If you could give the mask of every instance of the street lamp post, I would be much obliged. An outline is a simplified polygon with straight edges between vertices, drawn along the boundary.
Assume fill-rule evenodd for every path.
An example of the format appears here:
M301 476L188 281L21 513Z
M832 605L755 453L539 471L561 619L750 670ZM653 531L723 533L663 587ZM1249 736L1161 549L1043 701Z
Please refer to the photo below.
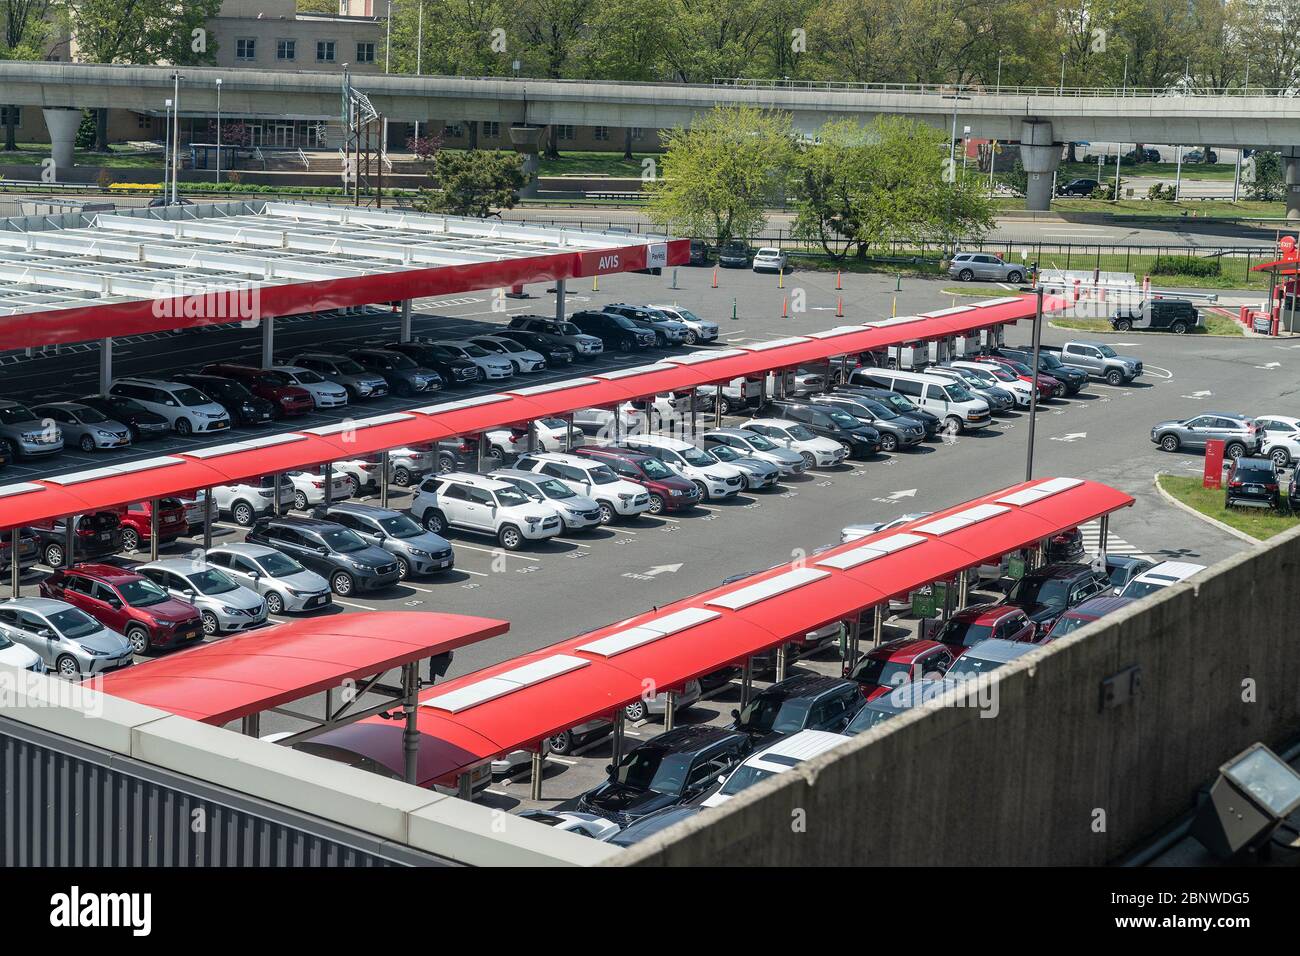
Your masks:
M1174 201L1177 202L1180 196L1181 182L1181 171L1183 155L1183 146L1179 144L1176 148L1177 159L1176 160L1176 171L1175 194Z
M995 93L1000 91L1003 57L1000 54L998 58L996 87Z
M172 172L171 149L172 111L173 101L170 97L165 102L165 140L164 159L165 163L164 176L164 186L163 199L165 204L170 194L170 179Z
M220 184L221 170L221 150L222 134L221 111L221 98L222 78L218 77L215 81L216 87L216 115L217 119L216 126L216 182Z
M392 4L391 0L388 0L387 6L386 23L385 69L387 75L390 71L391 35Z
M1026 482L1033 479L1033 461L1038 390L1037 378L1039 366L1043 303L1043 288L1040 282L1036 287L1036 309L1033 329L1032 344L1033 360L1031 364L1031 375L1030 417L1028 425L1028 440L1026 466Z
M179 83L180 75L178 71L173 74L174 88L173 128L172 145L172 183L171 204L177 203L178 183L179 149Z

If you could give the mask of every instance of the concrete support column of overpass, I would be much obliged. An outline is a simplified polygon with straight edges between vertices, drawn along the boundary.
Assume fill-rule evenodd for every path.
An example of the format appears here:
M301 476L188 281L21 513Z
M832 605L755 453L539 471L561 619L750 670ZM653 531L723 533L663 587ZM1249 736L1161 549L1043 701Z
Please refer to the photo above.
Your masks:
M411 299L401 300L400 326L399 341L405 343L410 342L412 337L412 303Z
M113 339L110 337L101 339L99 362L99 392L106 395L113 380L112 370L113 356Z
M1281 155L1284 162L1284 172L1286 188L1286 216L1288 220L1295 220L1300 219L1300 147L1284 147L1281 151Z
M65 182L75 163L75 139L82 120L82 113L81 109L55 108L43 108L42 113L49 133L51 145L51 153L55 170L56 181Z
M520 198L534 197L538 190L537 178L540 168L539 148L544 127L527 125L519 125L508 128L512 147L523 156L523 170L528 180L519 193Z
M1020 146L1021 162L1027 174L1026 209L1044 211L1050 208L1054 174L1059 166L1061 157L1061 144L1054 142L1051 122L1040 120L1026 120L1021 123Z

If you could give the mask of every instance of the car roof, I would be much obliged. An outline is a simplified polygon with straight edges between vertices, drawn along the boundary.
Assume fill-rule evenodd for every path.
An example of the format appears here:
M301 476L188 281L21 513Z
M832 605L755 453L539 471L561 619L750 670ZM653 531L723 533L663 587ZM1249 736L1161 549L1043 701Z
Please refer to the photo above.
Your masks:
M33 406L33 409L50 408L79 409L87 407L82 401L55 401L53 402L46 402Z
M1008 662L1035 649L1040 645L1027 642L1018 642L995 638L990 638L971 645L963 656L998 662Z
M280 516L270 516L258 519L257 525L265 526L278 525L301 528L309 530L321 530L340 527L337 523L322 519L296 515L282 515Z
M1128 555L1117 555L1107 554L1106 558L1106 562L1108 566L1123 568L1129 568L1139 564L1148 563L1146 559Z
M1206 415L1211 415L1215 416L1239 419L1245 421L1254 421L1251 416L1236 412L1216 411L1210 410L1190 417L1197 418Z
M751 755L743 762L747 765L770 764L778 773L789 769L791 762L772 760L771 758L792 758L793 762L809 759L829 750L850 738L842 734L817 730L802 730L784 737L771 745Z
M140 569L149 568L154 568L173 571L181 574L202 570L198 565L206 565L206 560L189 557L175 557L171 558L164 558L148 562L139 566Z
M723 741L744 736L741 732L711 725L697 724L673 729L660 734L638 745L638 747L656 747L671 753L693 752Z
M229 542L227 543L219 544L210 549L207 553L219 552L239 554L251 557L259 557L271 554L278 554L279 552L269 546L246 542Z
M514 488L508 482L482 475L466 472L457 471L446 473L436 477L462 484L469 485L491 491L495 491Z
M86 563L76 565L68 569L63 569L65 573L81 573L109 583L134 580L140 577L137 571L130 569L102 563Z
M746 429L733 427L720 427L707 430L703 433L703 437L707 437L710 435L723 435L746 438L754 434Z
M759 425L785 428L800 423L782 419L766 418L755 418L747 420L746 425ZM740 430L748 430L742 427Z
M393 509L353 502L338 502L330 505L326 512L327 514L336 511L360 515L375 518L392 517L401 513Z
M761 691L761 696L783 700L808 697L817 697L846 684L852 685L853 683L843 678L811 673L797 675L788 678Z
M1091 564L1079 562L1064 562L1051 564L1035 569L1026 573L1025 577L1031 577L1047 579L1060 579L1069 578L1091 570Z
M30 610L45 615L59 612L74 606L66 602L53 598L35 597L27 597L11 598L0 602L0 606L16 607Z
M1017 613L1023 613L1022 609L1011 605L988 603L984 604L971 605L953 614L954 618L970 623L983 623L997 621L1009 615Z
M545 462L570 465L576 467L588 468L593 466L591 460L582 456L573 454L553 452L530 452L520 457L526 457ZM595 450L614 451L623 450L602 445L582 445L581 447Z
M1095 619L1132 603L1136 599L1109 595L1091 598L1066 611L1063 616L1070 617Z
M554 480L550 476L526 470L514 468L498 468L491 471L489 476L499 476L502 478L515 478L529 481L534 483L546 480Z
M640 442L647 445L677 451L685 450L694 447L692 443L669 436L654 434L640 434L625 436L624 442Z
M927 639L911 637L912 638L899 638L883 643L867 652L866 656L871 659L897 661L909 661L920 655L936 648L940 648L944 646L939 642Z
M179 383L168 381L164 379L133 376L126 377L115 379L112 384L133 384L146 385L151 387L174 388L178 387Z
M1184 580L1201 571L1205 570L1205 566L1189 562L1163 561L1138 575L1134 580L1153 582L1164 582Z

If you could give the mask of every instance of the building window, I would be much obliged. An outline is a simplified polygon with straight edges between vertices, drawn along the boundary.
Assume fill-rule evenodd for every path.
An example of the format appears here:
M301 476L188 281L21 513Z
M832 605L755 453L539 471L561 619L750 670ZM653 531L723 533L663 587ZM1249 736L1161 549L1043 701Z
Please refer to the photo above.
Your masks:
M500 123L495 121L485 121L482 126L483 135L487 138L499 138L501 133L500 127Z
M282 61L294 61L296 58L296 41L293 39L278 39L276 42L276 52L277 60Z
M11 124L15 126L22 126L22 112L21 107L11 106L0 106L0 125L7 126Z
M372 42L358 42L356 46L356 63L375 63L375 44Z
M448 124L444 126L444 136L448 138L458 139L464 137L464 131L462 125L458 124Z
M329 40L321 40L316 42L316 58L318 62L335 62L336 58L336 46L335 41Z
M154 125L153 118L145 114L137 114L137 125L138 129L152 131Z
M594 139L601 142L609 140L609 128L605 126L597 126L593 128Z
M236 41L236 59L240 61L251 61L255 59L256 44L256 40L252 38L238 38Z
M644 139L644 129L640 127L631 127L631 136L633 141L640 141Z
M555 133L557 141L571 141L575 139L575 135L574 126L565 124L560 124L555 126Z

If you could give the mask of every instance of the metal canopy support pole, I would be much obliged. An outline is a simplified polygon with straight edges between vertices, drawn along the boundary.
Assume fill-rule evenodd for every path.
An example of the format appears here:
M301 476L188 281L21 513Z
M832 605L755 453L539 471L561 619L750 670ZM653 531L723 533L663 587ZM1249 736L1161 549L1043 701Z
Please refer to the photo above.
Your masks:
M574 446L574 429L573 414L571 413L565 417L566 427L566 451L572 450Z
M484 470L485 446L488 439L486 433L477 435L475 450L475 469L476 473L482 474Z
M157 561L159 556L160 510L160 501L157 497L150 500L150 544L149 549L150 561Z
M844 675L851 673L854 665L857 663L860 638L861 622L861 614L854 617L848 624L848 639L845 657Z
M1037 374L1030 384L1030 420L1028 424L1028 436L1025 481L1031 481L1033 476L1033 462L1036 416L1038 399ZM1043 298L1043 290L1040 284L1036 290L1036 310L1033 327L1032 346L1033 359L1031 369L1039 369Z
M873 610L873 647L880 647L883 637L883 622L884 614L882 605L876 605Z
M784 680L786 675L787 655L787 644L783 641L778 647L776 653L776 666L775 681L778 683Z
M621 442L621 405L615 405L613 409L613 424L614 444Z
M698 422L696 393L693 391L689 393L690 409L690 440L693 441L698 433Z
M332 487L333 471L332 462L326 462L323 470L324 486L324 505L327 509L332 503Z
M21 583L20 546L21 536L21 528L15 527L10 530L11 565L10 570L11 582L11 597L16 598L20 597Z
M664 732L672 730L674 725L675 711L677 703L677 693L674 691L668 691L665 695Z
M753 662L752 657L748 656L744 660L742 671L742 676L740 700L741 710L748 705L752 693L753 671Z
M203 534L202 538L205 552L212 547L213 501L213 490L210 486L209 488L204 489L204 503Z
M716 387L714 414L714 427L718 428L722 427L723 385L719 383Z
M262 368L270 368L275 364L274 357L274 318L264 316L261 320L262 326Z
M537 801L542 799L543 758L540 749L532 751L530 761L531 767L530 782L531 786L530 795L532 800Z
M957 579L957 610L961 610L965 608L970 599L970 570L969 568L961 572L961 574Z
M526 446L527 452L531 454L537 451L537 436L536 421L531 420L527 423ZM502 465L507 464L503 459Z
M556 282L555 317L557 321L563 321L565 318L566 306L566 284L565 280L561 279Z
M1099 540L1098 551L1099 555L1104 556L1107 551L1109 528L1109 515L1104 515L1100 518L1099 527Z
M260 737L260 713L255 713L244 716L241 720L241 734L255 738Z
M400 334L399 332L400 342L406 343L411 341L412 335L412 301L409 299L403 299L401 303Z
M280 488L283 476L281 472L274 472L272 476L274 484L274 491L272 501L272 511L274 515L278 517L282 514L282 506Z
M75 561L75 531L77 516L73 515L68 515L65 520L65 530L64 555L61 567L70 567Z
M100 343L99 370L99 391L102 395L107 393L112 383L113 377L112 369L113 361L113 340L110 336L102 339Z
M472 776L469 772L465 772L458 775L457 780L458 793L457 796L462 799L473 802Z
M403 710L405 717L405 724L403 732L404 778L407 783L414 785L418 783L419 734L417 716L419 680L417 662L407 662L402 668Z
M380 506L387 509L389 503L390 461L390 453L387 449L380 453L381 478L380 479Z
M612 763L616 768L621 762L624 744L624 713L622 707L615 712L612 723L611 744Z

